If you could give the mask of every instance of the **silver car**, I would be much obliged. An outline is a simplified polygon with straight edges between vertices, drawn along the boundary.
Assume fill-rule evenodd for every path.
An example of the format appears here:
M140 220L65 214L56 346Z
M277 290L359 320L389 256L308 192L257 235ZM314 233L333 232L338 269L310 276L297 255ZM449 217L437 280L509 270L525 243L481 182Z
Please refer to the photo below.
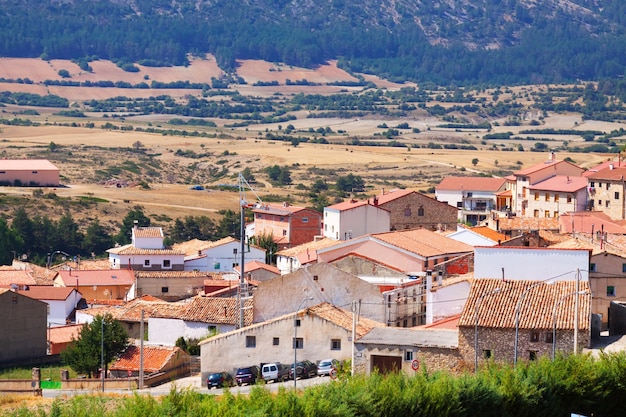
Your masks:
M320 361L318 365L317 374L319 376L330 375L332 369L338 370L337 369L340 364L339 360L333 359L326 359L321 361Z

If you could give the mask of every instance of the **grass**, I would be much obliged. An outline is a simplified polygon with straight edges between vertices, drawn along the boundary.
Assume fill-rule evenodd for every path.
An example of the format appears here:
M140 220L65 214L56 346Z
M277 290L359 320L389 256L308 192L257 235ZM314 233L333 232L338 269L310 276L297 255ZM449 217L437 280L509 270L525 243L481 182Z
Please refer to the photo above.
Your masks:
M40 367L42 380L59 381L61 380L61 370L68 370L70 379L76 378L77 374L70 368L64 365L56 365L54 366L46 366ZM0 370L0 379L26 379L30 380L32 377L32 367L26 367L22 368L16 368Z

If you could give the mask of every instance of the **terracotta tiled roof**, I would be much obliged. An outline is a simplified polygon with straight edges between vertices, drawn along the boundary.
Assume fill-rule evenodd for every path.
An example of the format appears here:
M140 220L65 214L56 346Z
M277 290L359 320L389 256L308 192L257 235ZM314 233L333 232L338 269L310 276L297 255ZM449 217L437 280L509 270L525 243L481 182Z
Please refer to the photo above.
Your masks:
M63 283L68 287L102 285L132 285L135 281L135 276L133 270L121 269L111 269L107 270L65 270L59 271L59 275Z
M43 286L29 286L27 290L17 291L20 293L34 299L43 300L66 300L75 289L74 287L65 287Z
M623 167L624 163L619 164L621 163L620 162L611 160L607 160L598 165L592 167L587 170L588 171L583 172L582 176L588 177L589 176L603 170L608 168L612 165L615 167Z
M175 279L183 279L209 277L219 276L221 274L204 271L197 271L134 271L135 275L138 279L158 279L162 278Z
M626 177L626 176L626 167L616 167L612 169L606 168L602 170L588 175L587 177L590 181L595 180L621 181Z
M161 227L134 227L132 230L133 236L137 238L163 238L163 232Z
M607 244L607 242L602 242L596 239L594 235L594 241L592 241L589 234L577 234L576 237L570 237L566 240L550 246L550 248L561 249L588 249L592 251L592 255L595 255L603 253L609 253L626 258L626 246L623 245L624 241L623 239L619 244Z
M549 218L541 217L542 218L529 217L516 216L509 218L503 217L499 218L499 230L519 230L523 231L538 230L553 230L558 231L559 229L558 218L553 217Z
M582 232L589 233L603 231L610 234L626 234L626 227L623 226L612 220L608 215L603 212L597 211L586 211L584 212L571 212L560 215L559 219L560 231L563 233Z
M53 164L49 160L40 159L0 159L0 170L60 170Z
M176 318L187 321L204 323L227 324L236 325L239 321L240 302L235 298L209 297L195 297L185 308L179 316L159 316L169 318ZM247 299L244 303L244 321L245 325L250 325L253 321L253 299Z
M499 279L478 279L474 282L460 319L459 326L476 327L476 303L482 297L479 307L479 327L485 327L514 329L517 306L521 297L525 293L519 308L519 329L552 329L555 303L559 303L557 310L557 329L573 329L575 296L568 296L576 291L576 281L558 281L550 285L546 284L537 285L540 281L531 280L503 281ZM579 329L584 330L590 329L591 295L581 295L579 299ZM590 292L588 281L580 281L580 290ZM529 290L532 285L537 286ZM494 293L498 287L500 291Z
M583 177L556 175L545 180L528 186L530 190L537 190L572 193L587 187L588 182L587 178Z
M563 165L567 164L579 168L575 164L562 160L548 160L543 162L521 170L517 171L512 175L519 176L526 176L545 169L550 168L554 169L556 166ZM580 167L581 172L584 170Z
M256 213L266 213L278 215L288 216L292 214L306 209L305 207L293 206L288 203L278 204L267 203L263 203L252 208L252 211Z
M345 211L354 209L359 207L368 205L370 203L366 200L356 200L352 199L332 205L328 206L325 208L327 209L339 211Z
M0 270L0 287L8 287L12 284L25 285L36 285L37 282L30 272L25 270L11 269L4 270Z
M110 253L122 255L185 255L182 251L171 249L148 249L138 248L130 244L116 248L108 249L107 252Z
M308 258L317 258L316 251L322 249L336 245L342 243L334 239L327 238L323 238L318 240L309 242L290 248L282 250L276 253L276 255L281 256L291 257L298 256L302 254ZM308 252L309 256L306 256Z
M252 272L261 269L278 274L280 274L280 270L276 267L257 261L253 261L251 262L247 262L245 265L245 269L244 267L245 272ZM240 269L238 266L234 268L234 270L239 273Z
M483 177L469 177L447 176L436 186L436 190L470 191L487 191L496 192L502 189L507 180L503 178Z
M353 318L352 312L340 308L325 302L304 310L311 314L319 317L347 330L352 330ZM386 325L364 317L360 317L356 329L357 337L361 337L376 327L384 327Z
M416 191L408 189L394 189L375 196L378 200L379 205L388 203L389 202L416 192Z
M48 330L49 338L50 343L67 343L72 341L72 339L77 339L84 325L82 324L75 324L71 325L52 327Z
M502 242L506 241L508 238L507 236L496 231L486 226L477 226L469 228L470 230L495 242L501 241Z
M161 301L149 301L137 299L122 305L118 306L98 307L81 310L81 312L94 316L100 315L111 314L113 318L123 321L130 322L140 322L141 316L141 311L144 310L144 321L151 317L175 317L180 315L186 307L186 304L176 303L172 303Z
M203 251L226 244L240 241L232 237L226 237L215 241L205 241L197 239L193 239L189 241L179 243L172 245L172 249L182 252L187 256L194 255L198 254L199 251Z
M143 351L143 367L145 372L150 373L158 372L165 368L171 359L178 355L188 355L178 347L150 346L144 346ZM141 353L139 347L131 344L126 350L109 369L116 371L135 371L139 370Z
M440 255L473 252L473 247L464 243L456 241L429 230L420 228L421 229L415 229L373 234L372 238L385 242L397 247L425 257Z
M57 274L57 271L36 265L29 262L25 262L13 260L11 267L6 269L20 269L29 271L35 280L37 285L52 285L53 281Z
M414 328L435 329L448 329L452 330L454 329L458 329L458 324L461 316L460 314L452 316L432 323L428 325L418 326Z
M76 262L69 260L50 267L56 271L66 269L73 269L96 270L103 270L111 268L109 259L82 259Z

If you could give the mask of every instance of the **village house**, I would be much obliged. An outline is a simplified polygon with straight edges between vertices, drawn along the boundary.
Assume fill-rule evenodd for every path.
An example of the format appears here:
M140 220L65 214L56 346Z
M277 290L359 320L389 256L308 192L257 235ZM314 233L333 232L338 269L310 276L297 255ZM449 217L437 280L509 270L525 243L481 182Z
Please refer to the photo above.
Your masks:
M265 262L254 261L250 262L246 262L244 270L245 275L246 279L257 282L260 281L266 281L280 275L280 270L276 267L272 265L265 264ZM235 271L238 275L240 272L240 268L235 266Z
M163 241L164 239L162 228L158 227L139 227L135 225L132 230L132 239L131 243L126 245L108 249L110 265L110 269L120 269L125 268L131 270L167 270L180 271L184 270L184 263L185 253L179 250L169 249L165 248Z
M544 203L546 194L550 195L554 204L554 186L559 184L554 184L550 185L549 190L542 190L538 188L531 192L532 187L541 187L537 184L556 176L561 176L565 178L565 182L561 181L561 186L566 185L568 176L571 181L576 177L581 177L584 169L564 160L556 160L554 153L551 153L550 158L546 161L518 171L513 173L515 180L512 185L512 196L513 212L520 216L533 216L535 211L530 211L529 207L531 201L535 201L535 190L541 196L543 191ZM561 193L565 198L565 204L573 205L579 210L585 209L574 201L575 198L580 197L579 180L569 184L563 192L559 191L559 196L557 202L561 203ZM568 197L573 200L568 203L567 201Z
M453 239L471 246L491 246L498 245L507 240L508 240L507 236L485 226L467 227L460 225L456 231L451 233L446 234L446 237Z
M49 345L48 354L51 355L60 355L73 341L78 339L83 328L83 324L70 324L66 325L53 327L49 327L47 331L48 347Z
M605 213L601 211L587 211L583 212L572 212L562 214L559 218L559 229L561 234L570 234L574 236L579 233L590 234L592 239L599 241L603 238L605 234L620 235L626 235L626 227L613 220Z
M508 211L510 207L499 206L498 201L497 194L506 190L507 182L506 178L478 177L469 177L447 176L435 187L435 191L436 199L458 209L458 218L464 223L475 225L485 220L488 216L491 210Z
M34 299L44 302L48 305L47 326L52 327L66 325L68 321L72 321L71 317L74 311L78 307L83 295L73 287L36 286L27 286L22 290L18 290L17 292Z
M375 198L373 203L366 201L350 200L332 205L324 208L324 229L323 233L324 237L337 240L348 240L372 233L388 232L391 227L391 215L389 211L378 206L378 202Z
M275 362L289 364L294 361L294 348L299 360L306 359L316 362L330 357L342 361L351 359L352 333L354 316L352 312L327 303L315 304L315 300L309 302L313 305L291 313L207 339L200 342L201 354L201 377L204 382L208 374L214 372L233 371L239 367ZM356 338L361 337L373 328L384 325L361 316L356 326Z
M468 367L479 366L487 361L495 361L513 363L520 361L535 360L543 356L551 358L554 353L581 352L582 348L589 347L591 342L591 322L590 318L591 296L588 282L564 281L551 282L534 280L519 280L482 279L474 281L472 288L459 322L459 352ZM576 312L578 316L578 327L576 331ZM574 348L574 340L577 344Z
M527 189L529 196L527 200L527 213L533 217L558 217L562 214L568 212L579 212L587 209L587 178L561 175L555 175L551 177L536 183L528 185Z
M149 295L168 301L177 301L195 296L204 291L204 281L208 278L213 278L216 274L208 272L196 271L135 271L134 274L136 278L136 288L138 296Z
M390 212L390 231L423 228L431 230L455 230L458 220L458 209L435 199L413 190L401 189L395 189L388 192L383 191L382 193L371 198L369 201Z
M30 271L21 269L15 269L11 267L5 268L0 268L0 289L4 288L9 289L9 288L13 289L24 288L30 286L37 285L37 281Z
M626 184L623 179L626 175L626 167L619 167L611 164L610 166L597 172L590 174L586 177L588 181L589 205L590 209L605 212L612 220L622 220L626 219Z
M0 364L11 363L15 365L30 360L39 360L47 355L47 337L46 330L47 304L6 288L0 288L0 335Z
M170 373L170 379L177 375L181 375L188 374L190 359L189 355L179 347L151 346L147 345L143 347L143 355L138 346L130 345L110 367L111 376L115 378L135 378L139 376L142 355L143 357L143 370L145 375L148 376L159 373Z
M126 301L134 299L136 293L135 280L135 276L133 271L125 269L93 270L71 270L60 270L57 276L54 280L54 286L59 287L73 288L80 292L88 304L110 301Z
M196 239L172 245L172 249L184 253L184 271L231 272L241 263L241 242L233 237L226 237L216 241L204 241ZM266 250L248 243L244 247L244 261L265 263L266 255Z
M272 236L280 250L296 246L314 240L316 236L320 235L322 228L322 217L320 213L314 210L303 207L294 206L286 202L282 204L265 203L257 205L250 210L254 213L254 236L261 236L265 234Z
M305 265L312 264L317 262L317 251L338 244L338 240L327 238L321 238L290 248L282 250L276 253L276 265L282 275L293 272Z
M0 185L7 186L21 186L56 187L60 185L60 170L48 160L30 159L0 159Z

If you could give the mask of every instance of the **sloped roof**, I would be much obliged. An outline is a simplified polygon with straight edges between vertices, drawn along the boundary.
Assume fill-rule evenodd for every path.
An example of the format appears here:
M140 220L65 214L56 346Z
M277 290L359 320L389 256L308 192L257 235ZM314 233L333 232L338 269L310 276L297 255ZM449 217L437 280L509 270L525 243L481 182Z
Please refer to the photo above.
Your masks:
M513 175L518 176L526 176L545 169L549 168L553 168L559 165L567 164L578 168L582 171L583 169L567 161L561 160L554 160L550 159L543 162L521 170L514 172Z
M587 187L588 182L587 178L583 177L557 175L529 186L529 190L537 190L559 192L572 193Z
M155 373L165 368L172 358L178 355L188 355L181 348L177 347L153 346L143 346L143 367L145 372L150 373ZM118 359L112 365L110 369L116 371L135 371L139 370L141 353L139 347L131 344Z
M178 317L169 317L176 318L186 321L221 324L229 324L234 325L239 323L240 302L235 298L211 297L194 297ZM246 299L244 302L244 325L250 325L253 321L253 299Z
M549 246L550 248L561 249L586 249L591 250L591 255L596 255L604 253L609 253L626 258L626 246L608 244L598 241L594 236L594 241L592 242L588 235L578 234L574 237L570 237L566 240Z
M478 318L480 327L515 329L515 321L517 306L521 298L519 321L519 329L552 329L555 303L559 303L557 310L557 329L568 330L574 330L574 312L575 296L567 296L576 292L576 281L558 281L549 285L536 280L526 280L504 281L500 279L475 279L460 319L459 326L476 327L476 303L482 298L479 308ZM579 299L579 330L586 330L590 328L591 301L591 295L581 295ZM585 281L580 281L580 290L590 292L589 283Z
M357 200L351 199L325 207L325 209L340 211L345 211L368 205L372 205L366 200Z
M614 167L613 169L609 168L602 169L602 170L588 175L587 177L590 181L595 180L622 181L626 176L626 167Z
M54 170L58 171L59 169L53 164L49 160L41 159L0 159L0 170L43 170Z
M132 230L133 236L136 238L163 238L163 231L161 227L134 227Z
M173 249L148 249L138 248L132 244L128 244L119 247L108 249L106 252L113 254L124 255L179 255L184 256L184 253L182 251Z
M25 285L36 285L37 282L30 272L26 270L12 269L0 269L0 287L8 287L12 284Z
M4 266L0 267L0 268L9 270L10 269L20 269L24 270L29 271L35 280L37 285L52 285L53 281L57 274L57 271L36 265L29 262L26 262L15 260L14 259L11 266Z
M600 211L587 211L583 212L570 212L559 215L559 219L560 231L563 233L582 232L589 233L603 231L607 233L625 235L626 233L626 228L613 220L606 214Z
M39 300L58 300L62 301L66 300L75 289L74 287L65 287L43 286L29 286L27 290L22 290L18 292L31 298Z
M612 165L615 167L620 167L624 165L619 163L619 161L608 160L599 164L588 169L587 171L583 172L582 176L587 177L598 172L608 168Z
M135 275L138 279L159 279L163 278L172 279L179 279L202 278L217 277L222 276L218 273L211 272L195 270L191 271L141 271L137 270L139 271L134 271Z
M266 264L255 260L256 261L246 262L244 270L246 272L251 272L262 269L276 274L280 274L280 270L275 266ZM240 269L238 265L233 269L239 273Z
M539 218L532 217L514 216L510 218L502 217L498 219L500 230L552 230L559 231L559 219L554 217L547 218L543 217L537 217Z
M51 327L48 330L49 340L51 344L68 343L78 338L82 329L84 325L82 324L74 324L70 325Z
M150 301L146 299L136 299L127 303L117 306L95 307L81 310L82 313L88 314L93 316L111 314L113 318L121 321L132 322L140 322L141 318L141 311L144 310L144 321L151 317L172 317L181 315L187 305L179 303L171 303L163 301Z
M507 236L501 233L486 226L476 226L470 228L471 231L489 239L495 242L503 242L509 239Z
M326 237L321 239L309 242L303 244L279 251L275 254L279 256L294 257L298 257L299 261L302 254L307 258L313 258L317 259L317 250L322 249L336 245L342 242L333 239L327 238Z
M288 216L303 210L311 210L304 207L294 206L288 203L279 204L267 203L258 204L250 210L256 213L265 213L279 215Z
M372 198L377 198L379 205L388 203L388 202L404 197L413 193L417 193L416 191L408 189L393 189L388 192L384 192L381 194L373 196Z
M188 241L179 243L172 245L172 249L182 252L187 256L195 255L199 253L198 252L221 246L226 244L235 242L239 243L239 240L229 236L215 241L205 241L197 239L193 239Z
M438 190L467 191L484 191L497 192L503 187L506 182L506 178L482 177L472 177L446 176L435 188Z
M133 270L121 269L110 269L106 270L63 270L59 271L59 275L66 287L102 285L132 285L135 281L135 276Z
M370 235L374 239L379 240L416 254L426 257L449 254L464 253L473 251L473 247L464 243L455 240L423 228L414 229L381 233Z
M377 327L372 330L357 340L357 343L392 346L436 347L443 348L454 348L458 347L458 330L444 329L446 330L417 328L383 327Z

